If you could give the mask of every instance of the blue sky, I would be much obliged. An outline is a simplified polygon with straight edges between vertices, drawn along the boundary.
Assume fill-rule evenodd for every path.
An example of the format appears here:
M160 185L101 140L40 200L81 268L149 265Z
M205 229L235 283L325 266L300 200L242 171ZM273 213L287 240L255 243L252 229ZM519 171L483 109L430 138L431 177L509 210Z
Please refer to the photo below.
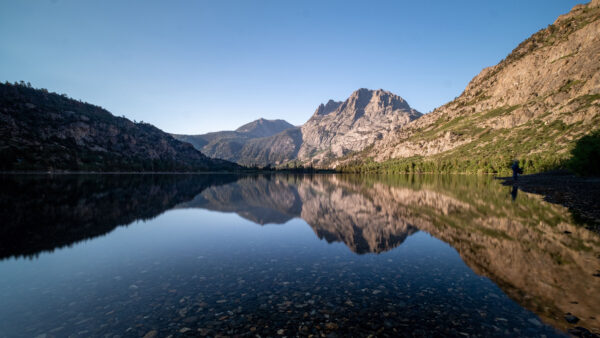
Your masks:
M330 99L344 100L357 88L386 89L403 97L416 109L426 113L459 95L470 80L485 67L496 64L523 40L538 30L545 27L580 1L563 0L447 1L109 1L65 0L0 1L0 81L29 81L34 85L102 106L116 115L124 115L133 120L149 122L168 132L192 134L234 128L257 118L283 118L294 124L304 123L320 103Z

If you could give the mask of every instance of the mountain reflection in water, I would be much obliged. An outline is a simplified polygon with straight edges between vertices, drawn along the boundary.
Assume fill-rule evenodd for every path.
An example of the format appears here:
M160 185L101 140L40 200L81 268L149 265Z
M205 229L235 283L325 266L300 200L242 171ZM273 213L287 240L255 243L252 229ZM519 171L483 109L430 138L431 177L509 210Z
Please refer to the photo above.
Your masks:
M15 256L31 256L109 233L120 225L127 225L137 220L151 219L182 202L190 200L209 186L233 182L240 177L232 175L144 175L0 175L0 259Z
M521 192L517 195L508 187L502 186L489 177L449 176L268 175L264 176L204 175L133 175L17 176L1 176L0 201L0 258L34 255L106 234L120 225L127 225L139 219L151 219L170 209L198 208L222 212L232 212L257 224L283 224L295 218L302 218L319 238L330 242L342 242L356 254L381 253L398 247L412 234L423 231L447 243L455 249L466 264L478 274L489 278L511 298L540 317L545 322L561 330L573 327L563 319L566 313L572 313L581 320L576 324L596 331L600 326L600 279L596 276L600 270L600 236L574 224L566 208L544 202L537 196Z

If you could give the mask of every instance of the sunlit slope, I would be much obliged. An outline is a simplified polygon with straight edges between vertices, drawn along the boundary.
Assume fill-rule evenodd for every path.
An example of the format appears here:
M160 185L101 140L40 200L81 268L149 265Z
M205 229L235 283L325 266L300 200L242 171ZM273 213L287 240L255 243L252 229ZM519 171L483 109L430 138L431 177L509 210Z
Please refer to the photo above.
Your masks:
M567 14L561 16L552 24L536 33L522 43L497 65L485 69L471 81L465 90L459 97L382 139L369 149L337 161L333 164L347 170L431 171L492 172L501 171L512 158L525 160L526 171L531 172L550 169L569 157L569 151L578 139L600 127L600 3L595 1L589 4L576 6Z

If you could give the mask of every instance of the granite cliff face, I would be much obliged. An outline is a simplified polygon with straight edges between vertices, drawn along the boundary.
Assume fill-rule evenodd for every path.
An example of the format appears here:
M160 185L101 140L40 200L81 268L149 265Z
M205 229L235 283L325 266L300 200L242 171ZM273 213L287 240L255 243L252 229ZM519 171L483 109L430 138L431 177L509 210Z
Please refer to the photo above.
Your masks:
M174 139L170 135L147 123L136 123L122 117L117 117L100 107L74 100L58 94L32 88L24 85L0 84L0 170L44 170L131 171L188 171L211 170L230 170L240 168L235 164L220 160L211 159L194 149L191 145Z
M246 165L250 165L259 164L264 165L268 163L278 156L283 156L294 149L296 140L294 132L282 134L278 137L271 139L268 137L290 130L297 128L283 120L267 120L262 118L244 125L233 131L223 131L197 135L181 135L173 134L172 136L178 140L191 143L195 148L212 157L235 162ZM290 144L286 138L289 134L291 138L291 150L285 145Z
M390 133L379 140L366 156L381 161L419 156L431 159L491 159L500 157L513 158L537 157L564 158L575 140L600 126L600 2L594 1L589 4L576 6L567 14L561 16L552 24L536 33L522 43L497 65L485 69L471 81L463 93L454 100L402 128ZM353 159L364 160L363 155Z
M289 129L273 136L252 140L245 145L242 150L241 163L252 162L261 165L281 165L291 161L305 165L312 165L318 167L326 167L333 159L341 157L349 153L361 151L380 139L423 115L411 108L405 100L390 92L382 90L371 90L362 88L356 91L344 102L330 100L325 104L320 104L310 119L299 128Z
M301 127L303 142L297 157L302 161L308 161L320 164L337 157L343 156L348 153L362 150L376 141L383 138L393 131L420 117L421 113L411 108L405 100L395 94L382 90L370 90L362 88L356 91L344 102L329 101L326 105L320 105L310 119Z

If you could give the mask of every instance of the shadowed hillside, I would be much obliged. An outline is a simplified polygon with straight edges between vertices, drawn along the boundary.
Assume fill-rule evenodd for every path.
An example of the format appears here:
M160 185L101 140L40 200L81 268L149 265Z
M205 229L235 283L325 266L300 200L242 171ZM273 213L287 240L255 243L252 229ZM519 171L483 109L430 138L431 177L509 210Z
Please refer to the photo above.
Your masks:
M0 84L0 170L9 171L35 170L40 171L68 170L73 171L187 171L232 170L241 168L230 162L208 158L189 144L176 140L168 134L147 123L135 123L123 117L114 116L103 108L79 101L41 89L34 89L24 84Z
M174 134L173 137L179 140L191 143L195 148L212 157L227 160L246 165L252 165L256 164L265 165L275 160L260 152L269 152L274 145L267 145L262 140L280 133L287 133L287 131L296 129L294 126L283 120L267 120L262 118L246 124L233 131L221 131L198 135L180 135ZM279 156L285 156L286 151L275 146L275 150ZM256 144L260 145L259 149L256 148Z

